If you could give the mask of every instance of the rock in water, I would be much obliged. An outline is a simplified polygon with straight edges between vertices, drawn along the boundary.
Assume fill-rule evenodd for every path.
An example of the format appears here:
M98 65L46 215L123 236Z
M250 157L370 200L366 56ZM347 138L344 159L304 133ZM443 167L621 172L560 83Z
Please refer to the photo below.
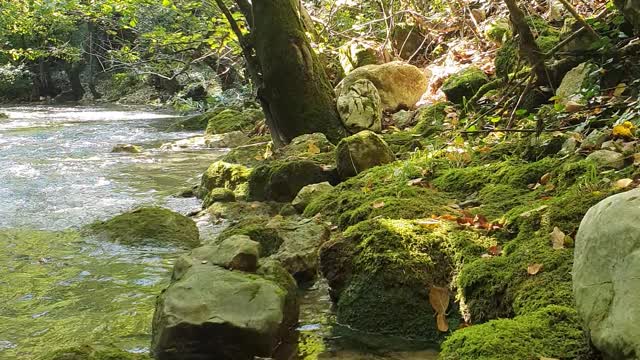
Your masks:
M472 66L457 73L452 75L443 83L442 90L446 95L448 100L457 104L462 104L463 99L470 100L482 86L489 82L489 80L485 73L480 69Z
M373 132L365 130L349 137L342 139L337 147L336 154L336 163L338 172L341 178L345 179L354 176L363 171L373 167L395 161L395 156L385 141Z
M92 224L88 227L88 231L100 237L105 237L107 240L127 245L175 245L183 247L193 248L199 245L199 231L194 221L185 216L167 209L156 207L144 207L114 217L109 220Z
M111 152L116 153L141 153L143 149L139 146L130 144L118 144L116 145L115 145Z
M426 76L423 71L412 65L398 61L377 65L368 65L360 67L351 72L336 88L336 93L339 98L342 94L346 94L355 82L361 79L366 79L372 82L378 91L381 99L383 110L393 112L405 108L412 108L420 99L427 89L428 81Z
M239 271L230 271L199 258L193 259L191 254L182 257L176 264L171 284L158 298L153 323L151 352L156 360L201 360L205 359L228 360L253 360L255 356L272 357L286 345L290 331L297 324L298 314L294 281L289 274L276 263L262 264L257 274Z
M605 199L590 209L583 219L578 231L575 246L573 272L573 287L578 311L589 331L593 344L610 359L638 359L640 353L640 269L640 189L635 189Z
M363 130L370 130L379 133L382 129L382 114L381 99L377 89L372 82L366 79L359 79L341 93L337 100L337 108L344 125L350 132L354 133Z

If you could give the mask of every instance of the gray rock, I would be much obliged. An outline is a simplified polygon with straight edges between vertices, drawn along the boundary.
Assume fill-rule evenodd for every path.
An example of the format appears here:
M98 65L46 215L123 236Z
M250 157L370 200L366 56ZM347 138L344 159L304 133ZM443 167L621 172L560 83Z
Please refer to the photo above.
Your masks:
M174 276L179 278L193 266L196 264L210 264L215 265L229 269L246 271L247 272L255 272L257 268L258 260L260 252L260 244L243 235L235 235L224 240L218 244L201 246L192 250L189 254L181 256L176 262L174 269Z
M321 183L308 185L302 188L298 193L295 199L291 203L295 209L299 212L303 212L307 205L316 197L324 193L331 191L334 187L328 182Z
M405 108L413 108L427 90L428 81L427 77L422 70L412 65L399 61L395 61L379 65L368 65L360 67L351 72L336 88L336 93L338 97L349 90L353 83L361 79L366 79L372 82L378 91L381 99L382 106L384 111L395 111Z
M599 167L605 168L618 169L622 169L625 165L624 161L625 161L624 155L614 151L608 150L597 150L589 155L586 159L594 161Z
M363 171L376 166L386 164L395 161L395 155L384 140L373 132L365 130L349 137L342 139L338 145L336 151L336 163L338 174L344 179L354 176Z
M585 99L583 93L583 89L588 89L596 86L599 79L597 66L591 63L585 62L575 67L566 74L556 92L557 101L561 104L566 105L570 102L581 104L585 104L588 99Z
M211 136L207 137L205 141L205 145L210 148L233 148L238 147L244 145L248 143L250 139L248 135L241 131L233 131L231 132L222 134L218 136Z
M578 311L588 330L593 344L609 359L637 359L640 354L640 281L640 224L640 189L635 189L630 191L612 196L602 201L588 211L581 223L576 239L573 270L573 287Z
M267 224L267 228L274 229L283 241L279 248L271 257L279 261L283 266L294 278L300 282L309 281L315 279L319 266L319 249L322 244L329 240L330 235L330 231L327 225L314 219L306 219L299 221L289 220L281 218L274 218Z
M577 141L574 137L570 137L565 140L559 153L561 156L574 154L577 148Z
M611 134L611 130L605 130L595 129L585 138L581 144L580 149L583 150L594 150L599 149L606 140L610 138Z
M216 202L232 202L236 200L235 194L232 190L224 188L213 188L204 198L202 207L205 209L209 207Z
M270 264L271 268L259 271L260 275L227 270L209 263L193 263L186 271L174 273L171 283L158 298L152 325L152 340L151 351L154 358L160 360L194 360L209 359L232 360L252 360L255 356L266 357L275 357L281 343L289 341L287 337L298 318L299 309L295 299L295 282L283 269L272 275L273 269L278 269L278 264Z
M393 123L397 128L401 129L412 126L415 120L415 116L416 112L414 111L401 110L391 115Z
M353 133L363 130L370 130L379 133L382 129L382 114L381 99L377 89L372 82L366 79L359 79L342 91L337 100L337 108L342 121L346 128Z

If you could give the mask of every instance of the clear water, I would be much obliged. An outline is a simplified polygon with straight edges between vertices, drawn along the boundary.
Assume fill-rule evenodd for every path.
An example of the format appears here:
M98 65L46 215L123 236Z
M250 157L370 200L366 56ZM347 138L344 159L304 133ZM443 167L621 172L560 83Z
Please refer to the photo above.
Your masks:
M135 108L59 107L0 107L0 113L7 113L10 119L0 119L0 360L36 359L56 348L88 343L110 344L132 352L148 352L155 297L167 285L171 266L180 251L168 248L134 248L81 238L76 232L66 231L142 205L161 205L186 214L201 207L197 200L173 197L175 193L194 184L209 164L219 158L223 152L209 149L160 150L160 144L197 135L190 132L165 132L166 127L174 120L172 115ZM421 350L412 344L352 332L335 324L325 285L321 283L302 294L300 333L305 359L436 359L435 352ZM141 154L110 153L117 143L137 144L145 148ZM201 233L220 230L205 222L200 222Z

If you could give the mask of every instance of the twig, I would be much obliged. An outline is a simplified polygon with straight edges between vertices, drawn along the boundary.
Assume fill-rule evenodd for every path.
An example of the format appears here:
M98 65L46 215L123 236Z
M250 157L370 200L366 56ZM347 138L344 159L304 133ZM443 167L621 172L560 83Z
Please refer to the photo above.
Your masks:
M594 29L590 26L567 0L557 0L560 1L576 20L579 23L591 33L596 39L600 39L600 37Z

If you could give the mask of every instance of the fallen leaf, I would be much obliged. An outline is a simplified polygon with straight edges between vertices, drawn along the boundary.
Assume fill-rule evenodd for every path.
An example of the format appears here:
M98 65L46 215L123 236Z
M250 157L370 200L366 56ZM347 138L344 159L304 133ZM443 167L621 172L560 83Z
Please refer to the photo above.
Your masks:
M320 149L315 143L311 142L308 145L308 153L313 155L318 154L322 151Z
M579 103L574 101L567 101L564 106L564 108L565 112L569 113L573 113L581 110L585 108L585 105Z
M559 229L558 227L554 227L554 228L551 234L552 246L554 250L563 249L564 247L565 240L566 234Z
M487 251L488 253L489 254L493 256L497 256L501 255L502 251L502 249L500 245L494 245L490 247L489 247Z
M437 219L421 219L415 221L415 224L425 227L432 227L440 225L440 221Z
M407 183L408 186L416 186L421 185L422 181L423 183L423 178L417 178L415 179L409 180Z
M273 152L270 146L268 146L265 150L263 157L265 159L266 159L270 158L273 154Z
M617 85L613 93L613 96L618 97L622 96L625 91L626 91L627 87L625 83L621 83Z
M620 189L624 189L630 186L633 182L633 180L628 178L624 178L624 179L617 180L614 184L614 187Z
M429 301L432 307L436 313L436 318L438 330L444 332L449 330L448 323L446 319L446 312L448 308L449 304L450 297L448 289L443 287L432 286L429 291Z
M445 315L440 313L436 315L437 326L438 330L442 332L446 332L449 330L449 326L445 316Z
M535 274L539 273L543 266L542 264L536 263L537 264L532 264L528 266L527 270L528 274L533 275L537 275Z
M640 153L638 153L633 155L633 165L636 166L640 166Z
M385 205L386 204L382 201L377 201L379 202L374 202L372 206L374 209L378 209L384 207Z
M613 127L612 134L614 137L619 138L631 139L634 138L633 131L634 133L635 129L634 125L630 122L627 121L622 124L617 125Z
M546 173L540 178L539 183L542 185L546 185L549 181L551 177L551 175L550 173Z

